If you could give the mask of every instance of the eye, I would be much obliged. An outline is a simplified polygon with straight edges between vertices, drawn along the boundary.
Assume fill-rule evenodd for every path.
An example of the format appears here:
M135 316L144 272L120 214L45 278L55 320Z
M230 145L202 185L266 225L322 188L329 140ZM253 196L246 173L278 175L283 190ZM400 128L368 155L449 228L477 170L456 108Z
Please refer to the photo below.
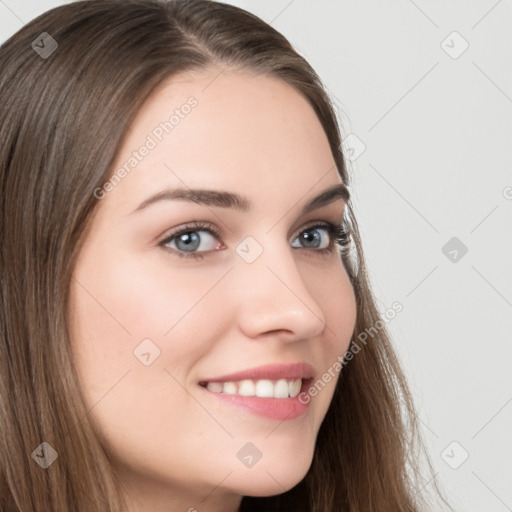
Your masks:
M300 240L300 244L301 243L305 244L305 248L310 248L324 250L322 249L327 249L330 245L331 227L327 225L316 225L305 229L300 234L295 240ZM292 243L293 248L297 246Z
M301 243L305 244L305 248L312 248L315 254L326 255L333 253L338 248L343 254L348 251L350 240L349 234L343 226L329 222L324 223L318 223L303 230L295 240L300 240ZM324 235L319 234L323 231Z
M216 249L223 245L216 241L220 235L217 229L210 225L200 222L193 223L180 228L159 244L163 247L169 249L170 253L175 254L181 257L189 257L202 258L203 254L197 254L197 252L208 252ZM206 236L202 235L200 237L199 233L206 233Z
M225 246L220 241L220 233L217 228L207 223L195 221L178 229L159 244L171 254L187 258L203 258L205 253L215 251ZM347 250L349 242L349 235L343 227L328 221L310 226L302 230L292 243L292 247L302 249L311 249L315 254L324 255L332 253L338 248L343 252ZM297 246L296 241L301 245Z

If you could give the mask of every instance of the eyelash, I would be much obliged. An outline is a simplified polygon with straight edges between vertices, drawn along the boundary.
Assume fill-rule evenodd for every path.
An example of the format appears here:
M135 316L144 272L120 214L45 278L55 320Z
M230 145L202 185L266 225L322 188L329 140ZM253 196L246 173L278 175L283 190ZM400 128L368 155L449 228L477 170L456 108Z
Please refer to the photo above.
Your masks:
M334 252L336 248L340 249L342 255L344 256L348 253L350 240L350 234L345 228L339 225L327 221L309 226L301 231L299 235L307 231L318 229L323 229L327 231L330 240L328 247L321 249L311 249L321 256L326 256ZM205 254L216 251L191 252L187 252L165 247L165 245L185 234L189 234L198 231L205 231L220 240L220 232L215 226L199 221L195 221L192 223L184 226L178 229L159 244L164 250L173 255L183 258L188 258L203 259ZM308 249L306 246L302 249Z

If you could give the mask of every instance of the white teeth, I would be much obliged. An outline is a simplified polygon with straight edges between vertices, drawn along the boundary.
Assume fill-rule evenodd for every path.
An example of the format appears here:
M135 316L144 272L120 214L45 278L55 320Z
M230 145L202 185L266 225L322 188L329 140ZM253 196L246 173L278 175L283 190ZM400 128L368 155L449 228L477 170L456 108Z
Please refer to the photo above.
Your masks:
M235 383L233 382L228 382L224 383L222 392L226 394L228 394L232 395L237 394L237 387Z
M294 397L298 395L300 391L301 385L301 379L297 379L289 383L289 391L290 397Z
M259 380L256 384L256 396L261 397L274 397L274 387L273 383L269 380Z
M207 389L213 392L217 392L218 393L222 392L224 387L223 383L217 382L209 382L207 385Z
M255 396L263 398L284 398L295 397L299 394L302 384L302 379L295 379L291 380L283 379L272 381L267 379L255 380L244 380L237 382L208 382L206 387L210 392L229 394L227 395Z
M254 396L256 392L255 386L253 382L250 380L244 380L239 383L238 390L238 394L244 396Z
M282 379L278 381L277 382L274 387L274 396L277 398L288 398L289 394L289 385L287 380L283 379Z

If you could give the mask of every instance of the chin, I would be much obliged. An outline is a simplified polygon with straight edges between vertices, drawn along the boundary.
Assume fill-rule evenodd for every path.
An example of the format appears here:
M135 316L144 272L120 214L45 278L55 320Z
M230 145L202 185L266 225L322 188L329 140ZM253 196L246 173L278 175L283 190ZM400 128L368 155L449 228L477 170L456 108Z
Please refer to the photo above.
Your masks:
M237 493L245 496L260 497L271 496L281 494L293 488L304 479L311 465L313 454L313 450L306 449L301 453L289 454L277 451L270 457L264 463L263 458L251 468L245 469L239 469L230 476L230 484L237 489Z

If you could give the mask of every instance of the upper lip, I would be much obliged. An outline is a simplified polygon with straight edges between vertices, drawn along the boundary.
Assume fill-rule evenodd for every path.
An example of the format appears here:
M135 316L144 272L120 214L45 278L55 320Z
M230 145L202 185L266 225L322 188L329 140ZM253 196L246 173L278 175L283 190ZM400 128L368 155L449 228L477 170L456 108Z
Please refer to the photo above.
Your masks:
M312 366L304 362L289 364L271 364L252 368L233 373L201 380L204 382L224 382L246 380L254 380L265 379L274 380L285 379L289 380L298 379L308 379L313 377L314 372Z

